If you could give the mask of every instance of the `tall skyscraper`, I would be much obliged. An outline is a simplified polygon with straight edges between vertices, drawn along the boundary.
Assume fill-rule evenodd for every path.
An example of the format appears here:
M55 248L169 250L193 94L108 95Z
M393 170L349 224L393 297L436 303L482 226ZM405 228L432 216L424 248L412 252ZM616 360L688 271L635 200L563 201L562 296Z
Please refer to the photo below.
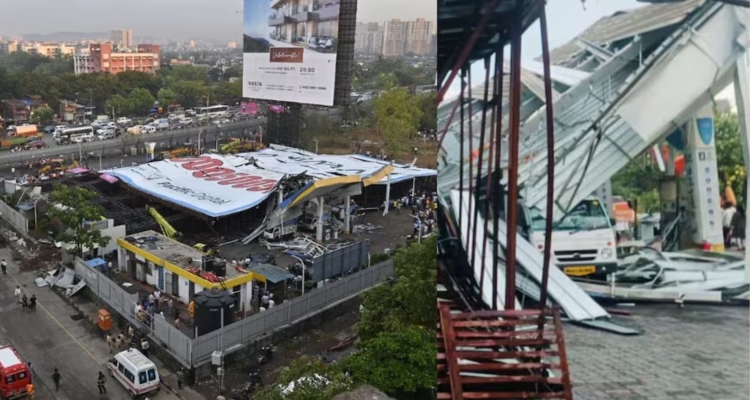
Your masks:
M394 19L384 23L383 29L382 50L381 55L388 57L394 57L403 56L405 52L408 33L409 23L398 19Z
M411 53L415 55L423 55L430 54L432 37L435 30L435 22L422 18L418 18L417 20L407 22L407 38L406 42L405 53Z
M133 48L134 44L132 30L121 29L111 31L111 41L117 46L122 49L128 49Z

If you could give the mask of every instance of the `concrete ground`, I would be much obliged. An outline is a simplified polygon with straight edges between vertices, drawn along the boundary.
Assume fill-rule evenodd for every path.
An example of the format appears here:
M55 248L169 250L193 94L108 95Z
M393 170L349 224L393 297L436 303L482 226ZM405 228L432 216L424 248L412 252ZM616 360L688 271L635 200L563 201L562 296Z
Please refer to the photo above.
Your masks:
M110 357L106 343L87 318L70 318L79 313L48 288L39 288L34 284L35 272L20 272L17 262L10 262L7 275L0 275L0 343L12 345L26 362L31 362L35 373L36 400L75 400L97 398L122 400L131 398L123 387L109 377L107 384L108 394L100 397L96 385L97 371L106 371L106 362ZM13 294L15 286L21 286L28 295L35 294L39 300L36 313L25 313L16 303ZM196 400L204 398L191 390L182 390L179 396L173 393L164 385L160 393L150 398L154 400L181 399ZM55 392L51 376L54 368L58 368L62 376L59 392ZM176 386L174 374L160 367L160 373L165 381ZM12 255L8 248L0 248L0 257L11 261ZM92 305L88 311L96 313L96 307Z
M651 304L625 308L633 315L626 317L612 317L619 323L644 330L642 335L627 337L565 324L565 339L574 386L574 399L580 400L741 400L750 398L750 314L747 307L687 305L682 310L673 305L659 305Z

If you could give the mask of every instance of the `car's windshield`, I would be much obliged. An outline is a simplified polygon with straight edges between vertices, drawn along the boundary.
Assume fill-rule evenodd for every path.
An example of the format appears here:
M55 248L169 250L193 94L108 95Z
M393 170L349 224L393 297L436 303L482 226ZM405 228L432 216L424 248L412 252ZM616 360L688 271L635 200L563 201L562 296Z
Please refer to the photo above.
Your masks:
M606 211L599 200L583 200L559 221L555 225L554 230L569 230L573 231L584 230L602 229L611 227Z
M533 231L538 232L543 232L545 229L546 221L545 217L542 213L542 211L535 207L531 207L529 210L531 221L531 226Z

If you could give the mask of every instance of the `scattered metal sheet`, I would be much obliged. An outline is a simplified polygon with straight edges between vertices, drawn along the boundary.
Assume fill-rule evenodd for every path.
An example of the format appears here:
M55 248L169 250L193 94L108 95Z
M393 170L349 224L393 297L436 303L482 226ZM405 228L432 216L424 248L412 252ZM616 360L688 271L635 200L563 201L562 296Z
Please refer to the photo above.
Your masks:
M77 284L73 286L69 286L66 291L66 296L69 297L73 296L86 286L86 284L85 280L81 279L80 280Z
M609 321L603 320L589 320L585 321L577 321L576 324L577 324L591 328L628 336L633 336L642 334L642 332L638 330L625 327L613 323Z
M44 287L49 285L47 281L43 278L42 277L38 277L34 280L37 287Z
M66 289L73 284L75 276L75 271L69 268L65 268L59 279L54 283L54 286L61 287Z

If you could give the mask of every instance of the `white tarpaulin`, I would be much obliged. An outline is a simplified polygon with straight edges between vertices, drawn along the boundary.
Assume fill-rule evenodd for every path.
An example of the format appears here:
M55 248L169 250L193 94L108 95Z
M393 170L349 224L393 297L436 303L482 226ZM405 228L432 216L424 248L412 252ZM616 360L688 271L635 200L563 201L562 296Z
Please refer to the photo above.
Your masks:
M304 173L317 179L324 179L333 177L357 175L363 178L367 178L390 163L362 155L353 154L349 155L320 155L302 150L283 146L271 145L271 149L266 149L256 152L238 154L238 156L254 161L256 166L265 170L272 171L282 174L295 175ZM436 176L436 170L415 167L407 165L393 164L394 170L391 175L391 183L422 177ZM387 184L387 177L376 184Z
M168 160L104 171L138 190L150 195L211 217L219 217L234 214L251 208L259 204L270 195L284 175L273 171L261 169L249 164L247 160L241 157L211 154L198 157Z

